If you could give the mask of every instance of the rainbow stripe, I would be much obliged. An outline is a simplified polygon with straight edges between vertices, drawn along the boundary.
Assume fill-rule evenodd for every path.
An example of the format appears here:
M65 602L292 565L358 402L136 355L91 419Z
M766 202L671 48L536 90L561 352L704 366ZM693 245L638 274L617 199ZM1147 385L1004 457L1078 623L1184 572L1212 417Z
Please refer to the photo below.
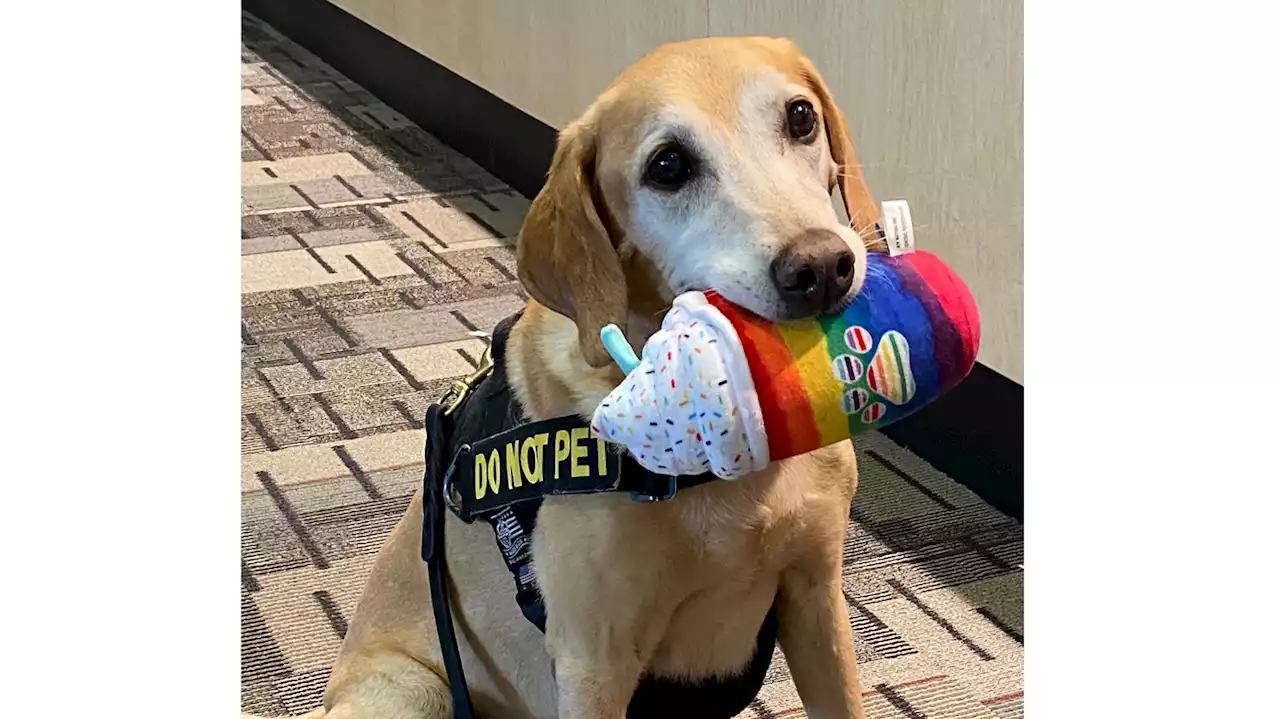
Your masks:
M707 292L708 301L728 319L740 337L753 378L769 444L770 458L779 459L807 452L904 417L927 404L962 380L975 363L980 329L976 304L961 280L934 255L921 251L895 257L871 253L865 285L853 303L840 314L777 325L730 303L716 293Z

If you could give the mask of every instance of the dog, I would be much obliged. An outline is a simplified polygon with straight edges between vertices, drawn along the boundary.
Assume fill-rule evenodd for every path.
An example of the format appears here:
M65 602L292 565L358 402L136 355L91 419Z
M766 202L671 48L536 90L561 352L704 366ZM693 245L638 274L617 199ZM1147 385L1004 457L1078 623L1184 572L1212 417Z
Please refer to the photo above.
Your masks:
M616 323L636 348L658 327L674 296L689 290L715 289L731 301L774 321L811 317L847 303L861 287L879 215L863 181L846 122L813 63L788 39L755 37L699 39L663 45L628 69L560 133L546 184L532 203L517 243L518 274L531 299L509 334L504 356L511 390L529 421L591 412L623 377L600 341L600 328ZM643 504L617 493L546 498L538 513L532 548L537 581L547 612L545 635L525 619L512 599L511 577L486 523L467 524L446 513L446 546L455 626L476 713L487 718L622 719L642 676L687 683L736 676L752 660L762 622L773 612L780 645L809 718L864 718L851 624L840 584L844 535L858 476L852 444L845 442L773 464L736 481L714 481L682 492L669 501ZM421 489L380 551L325 691L323 706L306 715L314 719L445 719L454 715L420 549L424 506ZM849 220L840 218L831 197L838 186Z

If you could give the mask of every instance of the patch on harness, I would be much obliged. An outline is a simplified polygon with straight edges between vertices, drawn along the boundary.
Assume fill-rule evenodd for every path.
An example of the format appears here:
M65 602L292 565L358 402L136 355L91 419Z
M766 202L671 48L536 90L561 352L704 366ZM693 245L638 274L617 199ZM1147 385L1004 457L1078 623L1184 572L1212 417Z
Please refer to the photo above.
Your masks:
M531 540L509 508L502 509L494 518L493 523L496 537L505 558L510 562L520 561L528 557Z
M532 535L541 501L523 503L503 508L485 518L493 527L499 548L516 584L516 600L524 616L541 630L545 632L545 611L532 568Z

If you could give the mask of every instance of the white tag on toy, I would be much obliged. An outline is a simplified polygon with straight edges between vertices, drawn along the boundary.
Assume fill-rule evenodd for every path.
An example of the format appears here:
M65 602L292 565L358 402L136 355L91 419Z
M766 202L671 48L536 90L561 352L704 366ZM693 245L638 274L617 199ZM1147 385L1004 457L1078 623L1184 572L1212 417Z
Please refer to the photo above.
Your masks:
M896 256L910 253L915 251L914 231L908 204L905 200L882 201L881 208L881 227L884 234L889 256Z

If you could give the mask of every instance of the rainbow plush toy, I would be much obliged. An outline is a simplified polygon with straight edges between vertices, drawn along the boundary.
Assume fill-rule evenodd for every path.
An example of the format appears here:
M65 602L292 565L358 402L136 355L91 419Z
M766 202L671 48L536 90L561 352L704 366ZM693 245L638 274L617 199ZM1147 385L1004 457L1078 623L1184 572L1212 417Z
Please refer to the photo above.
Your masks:
M780 459L795 456L894 422L923 407L960 382L974 366L981 327L975 303L965 284L933 254L918 251L896 256L870 253L864 287L844 311L813 320L775 324L732 304L715 292L690 292L677 297L660 330L648 339L638 359L614 326L601 333L606 347L629 376L599 404L591 420L595 435L626 447L642 466L664 475L711 473L730 480Z

